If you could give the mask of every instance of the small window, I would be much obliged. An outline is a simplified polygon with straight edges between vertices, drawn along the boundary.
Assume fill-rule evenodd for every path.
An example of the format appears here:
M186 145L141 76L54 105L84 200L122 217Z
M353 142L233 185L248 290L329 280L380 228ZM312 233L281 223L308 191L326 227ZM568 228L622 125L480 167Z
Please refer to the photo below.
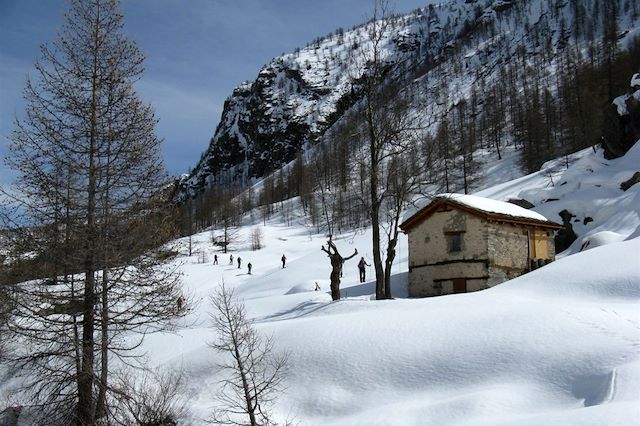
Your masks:
M450 253L454 253L462 251L462 233L460 232L457 232L453 233L448 233L447 236L448 244L448 248Z

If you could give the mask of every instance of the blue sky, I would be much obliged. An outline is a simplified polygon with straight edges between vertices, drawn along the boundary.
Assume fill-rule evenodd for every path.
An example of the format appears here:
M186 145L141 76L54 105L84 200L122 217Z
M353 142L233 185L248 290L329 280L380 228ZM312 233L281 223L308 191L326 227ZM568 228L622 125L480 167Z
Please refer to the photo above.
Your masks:
M125 18L125 31L139 46L146 56L146 71L137 87L143 98L153 106L160 121L156 129L158 135L164 139L163 154L170 174L184 173L195 165L217 126L225 99L239 83L245 80L253 80L261 66L276 57L340 27L347 29L364 21L371 13L374 0L120 0ZM39 55L39 45L53 41L67 7L67 0L0 0L0 156L4 157L15 114L20 116L23 110L22 91L27 74L33 75L33 62ZM427 4L431 0L398 0L391 3L395 12L407 12ZM1 165L0 184L7 183L12 174Z

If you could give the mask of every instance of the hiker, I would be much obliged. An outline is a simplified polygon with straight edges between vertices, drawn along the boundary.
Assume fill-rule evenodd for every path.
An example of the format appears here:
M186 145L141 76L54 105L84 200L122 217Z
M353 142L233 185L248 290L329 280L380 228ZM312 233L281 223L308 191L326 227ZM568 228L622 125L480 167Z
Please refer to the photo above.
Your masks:
M363 256L361 259L358 264L360 280L361 284L365 282L365 275L366 271L365 270L365 266L372 266L366 262Z
M218 258L217 254L214 254L214 260L213 264L216 265L218 264Z
M233 255L230 255L230 260L229 265L233 265Z
M247 265L248 269L248 274L251 274L252 265L250 261Z
M242 268L241 267L241 259L242 258L238 257L237 258L238 269Z
M283 254L281 259L282 263L282 267L284 270L286 261L286 256Z

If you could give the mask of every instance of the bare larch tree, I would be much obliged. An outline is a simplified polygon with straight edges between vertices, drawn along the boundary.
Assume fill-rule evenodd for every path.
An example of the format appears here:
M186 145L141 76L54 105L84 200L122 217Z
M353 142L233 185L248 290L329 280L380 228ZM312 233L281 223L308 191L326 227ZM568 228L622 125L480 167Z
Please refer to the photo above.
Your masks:
M58 424L92 425L100 418L109 419L109 398L119 394L108 382L109 361L118 358L129 366L143 335L170 327L174 318L185 313L186 303L176 310L176 300L182 298L179 274L163 265L155 249L174 233L164 210L167 177L160 154L160 141L153 132L156 121L152 109L140 100L133 86L143 72L143 56L137 46L123 35L123 20L117 0L71 0L64 24L51 46L41 46L42 59L35 63L36 81L28 80L24 92L27 112L17 121L6 163L17 172L16 183L4 196L14 214L5 216L26 243L25 251L50 267L44 269L51 280L18 285L16 307L10 325L21 345L16 345L13 362L25 376L25 390L49 421Z
M276 424L270 410L277 396L282 389L282 383L287 369L288 357L286 353L276 355L272 338L263 338L257 331L248 317L244 305L235 298L232 290L227 289L223 284L210 298L213 309L210 315L213 327L218 336L209 345L224 355L227 359L219 365L226 376L222 381L222 387L217 397L220 407L214 411L210 422L217 424L263 426Z

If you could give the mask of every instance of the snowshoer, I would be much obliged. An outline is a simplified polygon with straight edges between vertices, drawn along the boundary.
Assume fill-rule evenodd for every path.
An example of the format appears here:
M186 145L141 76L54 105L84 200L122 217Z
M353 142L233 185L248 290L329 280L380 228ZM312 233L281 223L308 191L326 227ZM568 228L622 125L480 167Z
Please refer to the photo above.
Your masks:
M247 265L248 269L248 274L251 274L252 265L250 261Z
M365 277L366 273L365 266L372 266L366 262L363 256L361 259L358 264L360 280L361 284L365 282Z
M217 254L214 254L214 260L213 264L216 265L218 264L218 258Z
M283 254L281 259L282 263L282 268L285 268L286 258L287 257Z
M232 265L233 263L233 255L230 255L230 260L229 265Z
M239 269L241 268L241 257L237 257L238 270Z

